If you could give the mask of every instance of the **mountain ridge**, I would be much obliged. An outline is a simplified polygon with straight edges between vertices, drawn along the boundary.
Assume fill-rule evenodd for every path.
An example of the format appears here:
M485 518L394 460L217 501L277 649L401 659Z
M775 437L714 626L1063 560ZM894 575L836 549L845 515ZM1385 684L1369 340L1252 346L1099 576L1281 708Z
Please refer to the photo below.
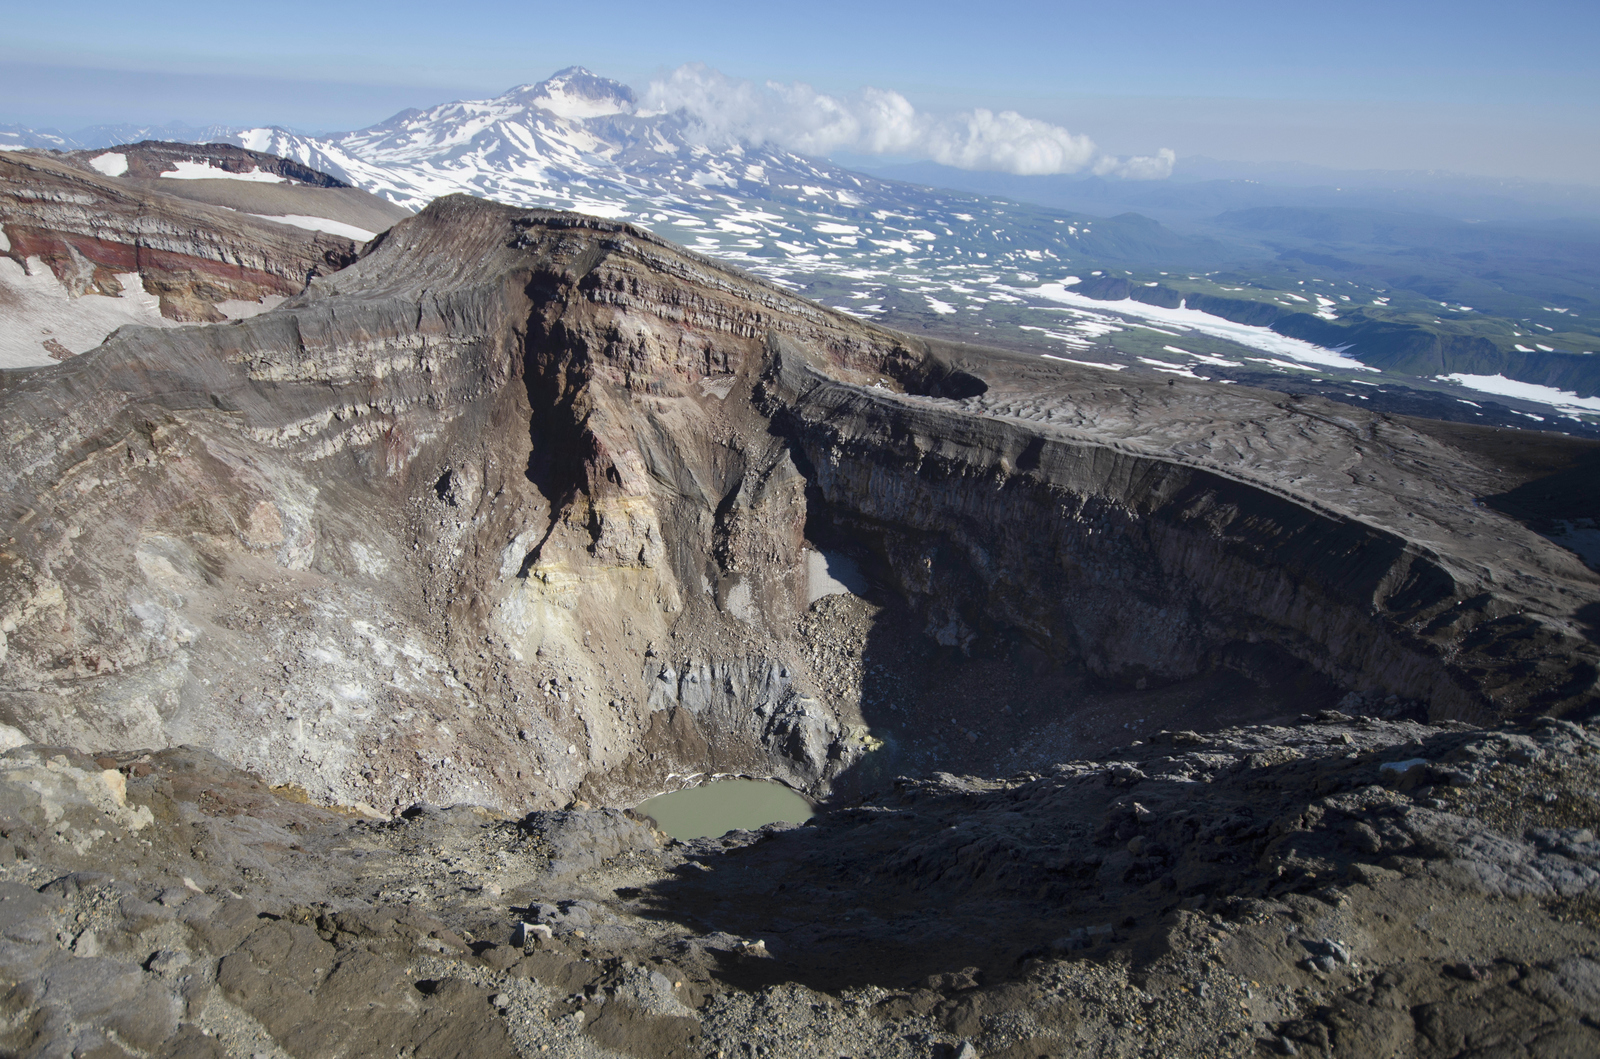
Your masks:
M1427 243L1396 248L1329 243L1281 229L1247 230L1229 222L1174 228L1138 212L1094 216L881 179L776 148L707 137L686 112L647 112L629 87L571 66L544 81L519 85L497 96L403 111L367 129L318 137L272 128L232 131L230 142L291 159L413 210L440 195L462 192L526 207L569 209L633 222L858 316L953 338L983 336L1006 345L1103 364L1109 370L1224 378L1457 419L1590 432L1600 417L1600 360L1585 355L1600 345L1600 301L1580 264L1588 244L1568 239L1557 252L1504 259L1508 239ZM1049 291L1114 273L1145 290L1178 289L1173 306L1226 308L1208 328L1150 315L1124 299L1065 305ZM1317 320L1274 328L1301 308ZM1372 367L1384 384L1367 393Z

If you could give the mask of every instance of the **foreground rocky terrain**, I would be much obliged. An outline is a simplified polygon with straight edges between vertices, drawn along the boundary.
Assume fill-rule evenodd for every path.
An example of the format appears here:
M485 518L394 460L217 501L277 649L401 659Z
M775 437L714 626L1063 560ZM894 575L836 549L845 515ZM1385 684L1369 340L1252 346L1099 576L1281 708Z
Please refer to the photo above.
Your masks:
M1594 442L1385 416L1333 402L1183 379L1124 378L1046 358L914 339L815 305L622 224L451 197L398 224L272 311L228 324L124 330L54 368L0 375L0 746L8 1049L24 1055L709 1055L1406 1054L1585 1054L1596 1030L1594 768L1600 577L1553 537L1593 504ZM624 809L717 773L778 779L824 803L814 825L675 844ZM817 554L855 563L850 591L819 594Z
M1600 842L1595 838L1600 732L1561 720L1514 732L1326 713L1304 724L1161 734L1102 758L997 779L935 774L813 821L676 843L626 813L585 807L503 818L474 807L413 806L393 820L364 820L304 803L191 747L101 757L30 745L0 756L0 827L5 834L0 943L5 1054L229 1056L1045 1056L1090 1055L1583 1056L1600 1048Z

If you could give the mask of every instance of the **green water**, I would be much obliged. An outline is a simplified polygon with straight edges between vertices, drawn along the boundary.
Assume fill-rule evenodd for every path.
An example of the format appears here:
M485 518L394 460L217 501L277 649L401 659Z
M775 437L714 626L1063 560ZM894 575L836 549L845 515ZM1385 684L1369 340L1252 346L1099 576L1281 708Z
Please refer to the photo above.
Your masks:
M754 830L766 824L781 821L802 822L814 815L810 803L789 788L774 782L743 779L727 779L696 787L656 796L639 805L636 811L651 817L662 831L680 840L704 837L716 837L735 829Z

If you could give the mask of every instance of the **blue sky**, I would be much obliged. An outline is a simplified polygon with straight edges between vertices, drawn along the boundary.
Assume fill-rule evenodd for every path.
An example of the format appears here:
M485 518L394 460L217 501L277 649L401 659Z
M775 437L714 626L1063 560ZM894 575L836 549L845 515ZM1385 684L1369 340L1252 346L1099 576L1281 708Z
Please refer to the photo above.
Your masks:
M685 62L703 62L737 79L804 81L824 91L847 92L869 85L899 91L923 110L1010 109L1087 134L1108 151L1145 154L1166 146L1188 155L1366 168L1432 168L1557 181L1600 183L1600 2L1350 2L1322 5L1248 2L1107 4L1103 3L844 3L828 0L769 6L718 1L669 4L615 0L601 5L483 0L453 4L304 2L239 5L155 0L141 5L84 0L62 7L6 0L0 4L0 121L71 128L98 122L279 123L316 131L366 126L403 107L492 94L574 63L638 86Z

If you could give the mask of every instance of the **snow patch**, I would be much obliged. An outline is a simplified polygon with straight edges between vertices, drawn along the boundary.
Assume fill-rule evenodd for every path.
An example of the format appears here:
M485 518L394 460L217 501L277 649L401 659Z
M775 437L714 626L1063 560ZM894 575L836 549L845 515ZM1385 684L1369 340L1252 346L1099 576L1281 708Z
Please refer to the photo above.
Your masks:
M540 94L531 98L529 102L562 118L579 120L627 113L629 108L616 98L595 98L570 91L566 84L551 84Z
M1019 293L1030 293L1058 303L1149 320L1223 339L1257 350L1288 357L1294 360L1354 371L1379 371L1338 352L1303 341L1280 335L1267 328L1241 324L1185 307L1167 308L1126 299L1118 301L1100 301L1067 290L1063 284L1053 283Z
M204 163L185 160L175 162L176 170L160 173L161 178L182 179L227 179L269 183L286 183L285 179L277 175L254 169L244 173L231 172L215 166L208 162Z
M1591 413L1600 413L1600 396L1583 398L1572 392L1562 391L1552 387L1509 379L1501 375L1475 375L1459 373L1436 376L1436 378L1479 391L1547 405L1560 411Z
M107 176L114 177L124 175L128 169L127 155L123 153L108 152L97 156L89 160L89 165L97 171Z
M26 269L10 258L0 257L0 368L25 368L47 366L100 345L110 332L124 325L171 326L160 314L159 297L147 292L138 273L118 274L124 292L116 298L95 294L73 297L39 258L28 258Z
M307 230L323 232L340 236L364 243L376 237L376 233L353 225L325 218L305 215L284 215L280 216L256 214L250 216Z

